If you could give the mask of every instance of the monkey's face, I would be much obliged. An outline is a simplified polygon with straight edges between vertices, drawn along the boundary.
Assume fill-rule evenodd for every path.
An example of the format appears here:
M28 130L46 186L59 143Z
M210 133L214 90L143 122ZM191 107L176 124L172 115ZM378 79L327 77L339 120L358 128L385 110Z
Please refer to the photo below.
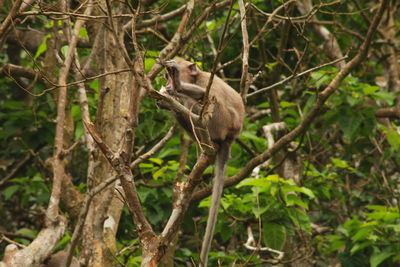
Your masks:
M196 84L197 76L199 72L199 68L198 68L197 64L189 61L187 61L181 58L176 58L175 60L179 73L179 77L180 81L188 83Z

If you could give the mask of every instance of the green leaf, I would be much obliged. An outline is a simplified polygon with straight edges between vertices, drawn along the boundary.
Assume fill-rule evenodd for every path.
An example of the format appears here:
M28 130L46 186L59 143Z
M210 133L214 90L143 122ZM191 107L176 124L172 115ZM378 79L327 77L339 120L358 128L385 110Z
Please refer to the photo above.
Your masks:
M157 180L165 174L166 169L164 168L160 168L160 169L153 173L153 179L156 180Z
M236 186L238 188L245 186L256 186L264 189L268 191L271 186L271 183L265 178L248 178L246 179L245 179Z
M3 190L3 194L5 199L6 200L10 199L21 187L20 185L12 185Z
M261 217L260 216L268 210L268 206L259 207L257 206L253 206L252 209L252 211L254 215L257 219Z
M51 38L51 34L49 34L44 37L42 41L38 48L34 57L34 59L37 59L40 55L46 51L47 51L47 40L50 36Z
M249 131L244 131L241 133L241 137L243 137L243 138L255 141L261 144L267 143L265 139L260 137Z
M37 234L37 232L27 228L22 228L20 229L19 229L15 232L32 238L35 238Z
M157 165L161 165L163 162L163 160L158 158L149 158L148 160L157 164Z
M392 93L385 91L379 91L375 93L374 92L375 99L380 99L388 103L388 105L392 106L394 102L395 98L395 95Z
M387 139L389 143L394 149L398 150L400 147L400 135L395 130L391 129L390 129L387 134Z
M61 52L65 59L66 57L67 59L68 53L69 46L67 45L65 45L61 47Z
M79 37L82 38L89 38L86 28L82 27L80 28Z
M83 136L84 132L83 124L80 123L76 125L75 134L75 140L78 140Z
M292 193L291 194L287 194L285 198L286 204L288 206L298 205L298 206L302 207L307 210L308 209L308 205L304 202L296 195Z
M268 222L263 224L263 233L265 242L267 247L278 250L282 250L285 244L286 240L287 232L285 226L276 223L270 222Z
M348 163L345 161L341 159L337 158L332 158L331 160L333 164L333 166L337 167L338 168L348 169L349 167Z
M361 117L357 114L347 109L345 113L341 114L339 118L339 123L340 127L344 134L348 139L352 139L355 133L356 133L360 126L362 121L362 117Z
M282 101L281 100L280 105L283 109L284 108L295 106L296 106L296 104L292 102Z
M270 71L272 71L278 63L279 62L273 62L265 64L265 67Z
M282 190L284 193L291 192L297 192L302 193L310 197L311 198L315 198L315 196L313 192L309 189L304 187L300 187L293 185L284 185L282 186Z
M65 234L61 240L57 243L56 248L57 249L59 249L65 247L66 244L70 241L71 237L69 234Z
M370 259L370 261L371 267L375 267L377 266L385 260L394 255L394 252L388 251L379 252L381 251L375 251L372 255Z
M357 252L367 247L368 247L374 243L371 241L364 241L366 242L357 243L354 245L350 251L350 254L353 255Z
M374 227L368 226L370 227L364 227L358 230L355 235L351 238L353 242L354 241L359 241L363 239L367 239L368 236L372 231L373 233Z
M380 88L377 86L368 85L364 87L363 86L362 90L365 95L371 95L378 91Z
M150 70L155 63L156 62L154 58L147 58L149 57L145 58L145 70L146 72L150 71Z
M288 214L294 224L299 227L303 230L307 232L307 233L311 233L311 227L310 220L306 213L302 210L297 208L289 208L288 210Z
M97 79L93 80L93 81L89 83L89 87L97 92L98 92L99 88L99 79Z

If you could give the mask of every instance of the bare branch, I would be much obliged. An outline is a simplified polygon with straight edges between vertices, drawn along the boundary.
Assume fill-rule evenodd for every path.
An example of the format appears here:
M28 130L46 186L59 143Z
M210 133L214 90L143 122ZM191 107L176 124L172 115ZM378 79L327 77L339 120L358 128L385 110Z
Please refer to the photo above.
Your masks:
M194 6L195 0L190 0L186 6L186 8L179 25L173 37L167 46L162 49L159 55L160 62L156 62L153 66L148 75L149 78L152 79L156 76L159 71L163 68L162 64L164 60L167 60L173 57L177 53L184 43L182 41L182 37L184 33L185 28L192 13Z
M182 5L181 7L168 13L156 16L150 19L141 21L137 26L136 24L136 29L139 29L155 25L156 24L164 22L169 20L181 14L186 10L187 6L188 5ZM130 21L125 25L123 27L124 31L130 30L132 26L132 21Z
M147 152L137 157L130 165L131 168L133 168L137 166L139 164L143 162L152 156L156 153L164 146L166 142L170 140L173 135L174 131L176 127L174 126L170 128L165 136L155 145Z
M249 67L248 58L249 60L249 44L247 26L247 19L245 6L243 0L238 0L241 20L242 37L243 41L242 73L241 78L240 85L241 95L244 102L245 104L247 97L246 99L247 94L250 84L250 79L248 71Z
M16 174L20 168L26 164L28 162L32 155L33 154L29 153L11 170L11 172L10 173L5 176L5 177L0 180L0 187L4 184Z
M324 67L336 64L338 61L342 61L348 58L348 56L344 56L344 57L325 63L315 67L309 69L300 73L296 73L276 83L264 88L262 88L254 92L247 95L247 98L249 98L259 94L277 87L282 85L286 83L295 78L298 78L303 76L307 74L320 69Z

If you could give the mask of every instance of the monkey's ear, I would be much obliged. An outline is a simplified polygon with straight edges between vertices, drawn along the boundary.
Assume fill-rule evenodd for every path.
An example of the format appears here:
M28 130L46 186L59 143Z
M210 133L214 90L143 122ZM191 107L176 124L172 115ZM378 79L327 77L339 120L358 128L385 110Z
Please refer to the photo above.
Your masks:
M190 71L190 75L195 76L199 75L198 74L198 67L196 63L191 63L188 67Z

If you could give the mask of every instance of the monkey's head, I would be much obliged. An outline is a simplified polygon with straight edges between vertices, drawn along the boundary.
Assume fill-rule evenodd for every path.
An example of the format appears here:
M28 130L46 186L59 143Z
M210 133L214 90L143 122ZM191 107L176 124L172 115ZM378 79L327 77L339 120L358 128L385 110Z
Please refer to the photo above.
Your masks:
M197 78L199 74L200 70L196 63L191 62L177 56L174 60L176 63L178 67L179 73L179 77L180 81L188 83L196 84Z

